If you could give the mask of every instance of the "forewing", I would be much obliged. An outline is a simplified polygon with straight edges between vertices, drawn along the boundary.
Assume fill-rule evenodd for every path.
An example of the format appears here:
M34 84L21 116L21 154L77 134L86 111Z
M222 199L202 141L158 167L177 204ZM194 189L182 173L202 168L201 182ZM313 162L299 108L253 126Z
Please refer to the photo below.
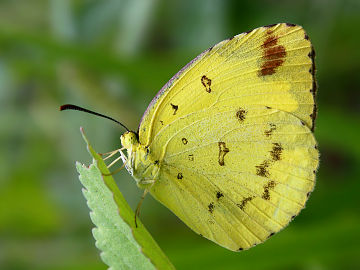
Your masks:
M276 108L291 113L303 121L307 127L313 130L316 113L316 107L314 102L316 86L314 78L314 51L307 35L300 26L282 23L276 25L261 27L249 32L240 34L232 38L221 42L204 52L188 64L168 82L152 101L144 115L139 127L139 140L144 145L149 145L163 128L177 119L205 108L233 104L261 105Z

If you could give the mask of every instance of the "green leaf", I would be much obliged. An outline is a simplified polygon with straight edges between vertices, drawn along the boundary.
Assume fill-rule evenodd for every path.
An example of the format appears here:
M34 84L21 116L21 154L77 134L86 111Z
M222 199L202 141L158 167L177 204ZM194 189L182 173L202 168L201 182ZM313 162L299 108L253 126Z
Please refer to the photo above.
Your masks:
M154 240L150 234L145 228L139 219L137 219L137 228L134 221L135 214L125 200L118 188L112 176L103 176L109 172L103 160L93 149L81 129L82 134L87 146L89 152L94 159L92 164L88 167L77 162L76 166L80 176L80 180L84 187L83 193L91 210L90 215L93 222L96 226L93 230L93 235L96 241L96 246L102 251L100 255L103 261L112 269L175 269L171 263Z

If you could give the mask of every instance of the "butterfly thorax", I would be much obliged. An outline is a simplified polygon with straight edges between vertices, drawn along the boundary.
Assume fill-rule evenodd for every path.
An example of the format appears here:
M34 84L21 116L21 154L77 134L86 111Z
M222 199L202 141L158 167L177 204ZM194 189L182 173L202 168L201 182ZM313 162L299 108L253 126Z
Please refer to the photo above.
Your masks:
M145 188L149 187L157 180L159 169L159 162L151 157L150 153L149 148L144 146L139 143L137 135L133 132L125 132L121 137L121 141L122 145L127 151L127 156L121 152L121 156L127 170L134 178L137 184L141 188Z

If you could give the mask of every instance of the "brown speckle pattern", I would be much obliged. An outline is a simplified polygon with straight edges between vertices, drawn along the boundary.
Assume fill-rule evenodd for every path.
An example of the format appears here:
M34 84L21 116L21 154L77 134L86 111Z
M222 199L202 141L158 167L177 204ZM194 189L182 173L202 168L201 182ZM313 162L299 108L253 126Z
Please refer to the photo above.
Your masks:
M241 203L236 205L242 210L244 210L245 207L247 203L251 201L251 200L255 198L252 196L251 196L244 198L241 202Z
M269 177L270 175L268 171L269 163L266 159L265 161L264 161L259 165L255 166L256 168L256 174L263 177Z
M266 200L270 200L270 190L274 188L276 184L275 182L271 180L272 181L270 181L264 186L264 190L262 196L262 198Z
M214 202L211 202L208 206L208 211L211 213L213 213L215 207Z
M264 133L266 137L270 137L272 134L275 129L276 131L276 125L272 123L270 123L269 126L270 126L269 129L264 131Z
M174 109L173 115L176 115L176 113L178 109L178 105L175 105L171 103L170 106L171 104L173 111Z
M261 66L261 68L259 72L259 76L264 76L271 75L275 73L277 68L283 64L286 53L285 47L281 45L277 45L278 41L278 40L277 36L273 35L273 31L269 30L267 32L268 35L262 45L263 51L264 49L263 60L264 60Z
M205 88L206 92L210 93L211 91L211 78L210 80L207 76L203 75L201 78L201 82L202 84Z
M245 117L247 113L247 111L242 108L239 108L236 113L236 118L240 121L238 122L243 122L245 119Z
M281 156L283 149L280 143L273 143L273 147L271 151L270 152L271 158L272 156L273 161L277 161L281 159Z
M220 166L224 166L225 165L224 160L225 155L229 152L229 150L226 146L225 142L218 142L219 149L219 153L218 162Z

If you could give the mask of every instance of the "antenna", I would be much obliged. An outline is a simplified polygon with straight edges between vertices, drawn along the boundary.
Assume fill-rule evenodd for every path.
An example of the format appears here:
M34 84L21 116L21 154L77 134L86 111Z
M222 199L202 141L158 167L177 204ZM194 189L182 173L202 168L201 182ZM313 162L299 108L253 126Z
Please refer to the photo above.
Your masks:
M75 110L82 111L87 113L96 115L101 117L106 118L115 122L120 125L124 128L129 132L131 131L125 126L125 125L118 121L108 116L92 111L75 105L69 104L65 104L61 106L60 107L60 111L69 110Z

